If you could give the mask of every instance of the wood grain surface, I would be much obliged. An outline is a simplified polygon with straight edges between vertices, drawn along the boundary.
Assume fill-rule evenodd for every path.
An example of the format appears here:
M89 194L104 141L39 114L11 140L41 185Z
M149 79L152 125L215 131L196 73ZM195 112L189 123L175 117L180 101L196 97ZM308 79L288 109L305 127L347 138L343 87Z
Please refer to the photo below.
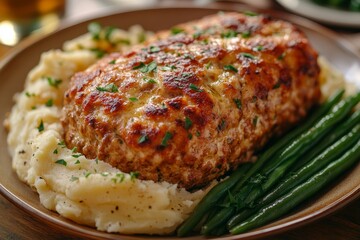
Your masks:
M356 240L360 239L360 199L357 199L345 207L330 215L312 223L296 229L265 239L272 240L279 239L302 240L306 239L327 240ZM61 230L55 229L18 208L0 195L0 240L31 240L35 239L40 240L50 239L59 240L67 239L71 240L82 239L64 234ZM261 7L268 7L278 9L282 9L273 1L254 0L245 2ZM352 37L354 34L354 30L349 34L340 29L340 30L347 38L359 43L360 41L360 36L356 39ZM0 45L0 60L10 48ZM87 2L95 2L90 0L77 1L79 9ZM89 6L97 7L90 4Z
M265 239L268 240L277 240L281 239L298 240L312 239L317 240L360 240L360 198L342 209L329 216L299 228ZM5 240L62 240L67 239L69 240L82 239L65 234L60 230L52 228L45 223L36 219L29 214L21 210L12 204L0 194L0 239Z

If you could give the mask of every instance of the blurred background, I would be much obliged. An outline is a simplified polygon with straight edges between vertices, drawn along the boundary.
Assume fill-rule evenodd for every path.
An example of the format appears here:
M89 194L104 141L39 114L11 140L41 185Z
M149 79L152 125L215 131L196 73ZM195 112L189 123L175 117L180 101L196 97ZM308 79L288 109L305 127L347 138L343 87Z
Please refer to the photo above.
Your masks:
M55 30L61 22L75 22L111 11L148 7L157 5L168 6L180 3L184 5L191 3L200 6L205 6L219 2L229 4L244 3L259 8L269 9L269 8L282 10L292 12L322 23L338 32L347 34L346 37L355 44L359 44L360 50L360 0L249 0L227 1L205 0L183 0L179 1L171 0L0 0L0 53L19 43L24 38L30 36L36 36L48 33ZM357 37L354 41L353 38Z

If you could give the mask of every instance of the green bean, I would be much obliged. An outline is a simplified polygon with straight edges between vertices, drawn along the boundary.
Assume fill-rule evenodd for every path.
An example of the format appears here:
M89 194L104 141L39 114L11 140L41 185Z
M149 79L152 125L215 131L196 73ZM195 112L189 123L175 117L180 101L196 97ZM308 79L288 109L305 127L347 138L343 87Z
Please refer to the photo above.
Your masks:
M287 191L291 189L311 176L328 164L336 158L359 140L360 136L360 125L356 125L351 131L336 142L332 145L325 151L312 160L309 164L306 165L290 177L286 179L258 203L260 204L265 204L274 200L279 196Z
M208 235L215 236L220 236L225 234L229 232L226 226L225 225L221 225L223 226L220 226L213 231Z
M251 164L249 163L242 166L237 170L228 178L218 184L210 190L207 194L200 202L196 207L192 215L179 227L176 234L180 237L188 235L196 226L208 212L218 201L223 195L227 193L230 188L243 177L245 172L250 168Z
M309 161L318 155L325 149L354 127L354 126L360 122L360 110L359 110L354 113L347 119L336 127L334 131L332 131L328 134L317 144L316 148L313 148L308 152L306 154L301 160L296 163L292 171L297 170L300 168Z
M348 133L328 148L322 153L316 157L307 164L302 168L297 171L297 172L287 176L284 180L267 194L261 200L257 201L256 206L252 209L247 209L239 213L233 217L229 220L227 225L229 229L233 227L245 218L248 217L258 209L263 206L275 200L284 194L290 191L295 187L316 173L335 159L358 141L360 137L360 124L358 124Z
M254 215L253 215L244 222L230 229L231 234L239 234L249 230L263 225L271 221L280 217L308 198L315 194L339 175L351 167L351 166L359 161L360 153L360 140L356 144L339 159L332 163L302 184L298 186L288 193L271 203L262 208Z
M281 138L273 145L269 148L262 154L259 157L255 163L243 178L235 186L233 192L239 191L246 181L258 171L274 154L285 146L289 144L289 142L300 135L307 130L324 115L336 104L340 101L344 93L344 89L342 89L337 91L324 103L312 114L309 117L304 123L291 131Z
M227 229L229 229L229 230L235 227L241 223L243 221L247 219L254 214L259 210L261 209L257 207L253 208L250 208L244 209L235 215L231 218L229 220L226 225L227 225Z
M345 92L344 89L341 89L336 91L333 95L318 108L317 108L315 112L309 116L305 122L296 128L291 131L281 138L273 145L269 148L262 154L260 154L259 158L253 165L247 173L234 187L231 191L233 193L240 191L246 181L256 173L275 153L289 144L289 142L300 135L311 127L316 122L328 112L333 106L339 102ZM229 198L226 198L224 202L228 202Z
M334 107L331 112L319 121L308 131L295 140L291 145L282 152L277 160L275 161L276 165L269 168L265 168L263 175L267 180L259 184L260 186L254 189L245 200L245 204L250 205L267 191L291 168L302 155L320 141L326 134L332 130L332 127L342 120L360 100L360 91L359 93L344 100L343 100Z
M239 202L236 207L238 210L248 206L252 206L254 201L260 197L278 181L305 151L309 150L313 146L326 134L330 131L333 126L344 118L360 100L360 93L341 101L333 107L329 114L320 119L313 127L296 139L281 153L279 157L270 164L270 167L266 166L264 171L261 171L260 178L258 177L253 178L250 182L255 184L248 184L233 197ZM216 227L227 222L235 211L235 207L228 207L221 210L209 221L202 227L201 234L209 234ZM244 194L244 192L249 192L249 194Z
M333 106L339 102L345 91L342 89L337 91L324 103L312 114L309 117L305 122L296 128L291 131L281 138L273 145L264 152L255 163L242 180L235 185L233 192L237 192L243 187L244 183L258 171L274 154L284 147L289 144L289 142L300 135L311 127L316 122L328 112Z
M213 231L217 228L222 225L225 225L226 221L233 216L236 212L236 206L234 206L234 198L235 200L240 202L244 199L240 199L240 197L245 196L246 196L253 190L250 186L254 184L248 183L247 183L246 187L241 189L236 195L231 197L226 200L228 201L222 204L223 207L217 210L216 214L212 214L212 218L208 219L208 221L202 226L201 230L201 234L206 235L211 235Z
M333 107L330 113L321 119L308 131L295 140L290 146L283 151L279 157L279 161L273 161L273 163L266 167L263 172L267 175L273 171L277 166L286 161L294 156L305 153L307 151L313 146L326 134L331 131L332 127L337 123L343 119L360 100L360 91L358 93L345 99L341 101Z

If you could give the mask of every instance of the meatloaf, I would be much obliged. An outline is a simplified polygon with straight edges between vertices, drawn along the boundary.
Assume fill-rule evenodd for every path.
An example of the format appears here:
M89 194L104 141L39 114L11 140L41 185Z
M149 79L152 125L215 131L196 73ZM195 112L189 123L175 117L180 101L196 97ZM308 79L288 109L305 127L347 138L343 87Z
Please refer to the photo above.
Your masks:
M318 74L317 54L302 31L290 23L263 15L235 13L220 13L198 20L178 25L166 31L161 31L141 46L137 46L125 53L111 53L86 70L74 75L65 94L62 122L65 132L65 142L69 148L75 147L88 158L97 158L106 162L124 172L138 172L140 180L167 181L189 190L203 186L236 168L242 163L250 160L254 153L267 143L269 139L282 133L302 120L313 106L319 102L320 94Z

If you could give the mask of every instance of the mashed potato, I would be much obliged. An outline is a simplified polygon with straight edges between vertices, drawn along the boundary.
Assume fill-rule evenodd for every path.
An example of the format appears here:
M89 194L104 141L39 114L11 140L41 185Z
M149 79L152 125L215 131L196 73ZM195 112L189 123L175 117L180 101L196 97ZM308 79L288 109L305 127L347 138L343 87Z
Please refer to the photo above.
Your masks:
M38 192L42 204L47 208L57 212L61 215L78 223L95 226L98 230L112 232L154 234L165 234L173 232L180 223L186 218L206 192L202 190L191 193L172 184L138 180L135 173L126 174L97 159L88 159L73 149L67 149L62 140L63 132L60 117L64 92L67 88L70 77L76 72L83 70L92 64L97 60L97 54L102 50L115 50L124 51L129 45L138 43L144 32L140 27L134 26L127 32L118 29L112 33L112 41L120 44L109 46L108 42L101 40L95 41L89 33L64 44L64 50L53 50L43 54L39 64L29 74L26 82L24 91L15 96L16 104L13 108L8 120L9 128L8 142L10 152L13 158L13 167L21 180L25 182Z
M323 101L325 100L333 94L336 90L341 89L345 89L345 96L349 96L355 94L357 91L358 87L356 87L353 83L349 82L346 81L344 76L343 73L342 73L329 63L327 59L323 57L319 57L318 60L319 65L321 69L319 78L320 78L321 89Z
M8 142L10 152L13 158L13 167L21 180L25 182L38 192L42 204L47 208L57 212L61 215L78 223L96 227L98 230L131 234L167 234L173 232L179 224L183 222L200 200L215 183L204 190L189 192L172 184L138 180L135 173L126 174L97 159L88 159L74 149L68 149L63 142L63 130L60 119L64 91L67 89L70 77L75 73L85 69L96 61L102 51L124 51L131 45L138 43L140 39L149 34L144 32L139 26L134 26L127 32L120 30L112 31L110 42L103 39L95 40L91 34L87 34L64 44L63 50L54 50L44 53L39 64L29 74L26 82L24 91L15 96L16 104L13 108L8 120L9 129ZM330 95L334 90L344 86L344 81L342 75L332 70L326 60L320 58L320 63L322 67L322 89L325 97Z

